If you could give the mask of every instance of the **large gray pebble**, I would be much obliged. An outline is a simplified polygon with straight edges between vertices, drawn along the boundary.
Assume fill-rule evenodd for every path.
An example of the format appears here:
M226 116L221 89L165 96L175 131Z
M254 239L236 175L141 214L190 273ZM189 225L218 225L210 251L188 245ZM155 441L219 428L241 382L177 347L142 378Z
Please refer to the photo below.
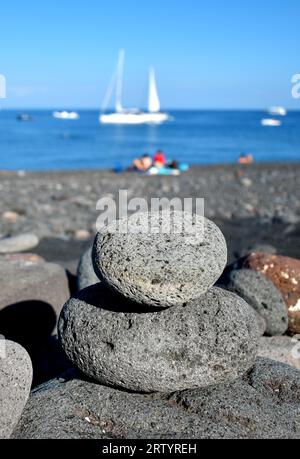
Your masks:
M32 366L30 358L26 351L20 345L8 340L1 339L0 342L0 439L4 439L10 437L21 416L29 395L32 381Z
M24 251L29 250L36 247L39 243L39 239L36 235L28 233L29 234L23 234L16 236L11 237L2 239L0 239L0 253L4 254L7 253L15 253Z
M159 394L151 395L133 394L78 379L53 381L33 392L13 437L20 439L69 439L187 439L270 439L274 438L291 439L300 439L299 405L300 401L300 372L290 367L265 359L257 359L254 369L244 378L231 383L208 388L177 392L169 396Z
M105 232L100 232L96 237L93 252L93 258L95 271L99 278L103 278L109 286L127 298L138 303L160 308L174 306L195 299L205 292L215 283L222 273L227 261L227 249L224 237L219 229L213 222L198 216L193 228L196 232L197 237L193 237L184 232L167 234L154 234L147 231L148 225L152 223L159 213L139 213L128 219L121 220L122 229L128 224L128 233L124 235L121 231L111 232L111 227ZM174 211L171 215L174 228L178 228L183 220L187 225L191 220L192 214ZM152 225L158 232L162 230L164 218L169 212L162 212L156 225ZM200 238L204 227L204 239Z
M70 299L64 307L59 320L59 334L64 350L71 361L87 375L101 383L138 392L167 392L207 386L236 379L253 366L257 351L259 333L255 316L251 308L240 297L221 289L213 288L199 299L188 304L156 312L143 313L131 312L132 306L114 295L104 284L98 284L82 291L77 296Z
M230 280L228 285L228 289L234 292L243 298L251 306L265 319L267 327L266 330L266 334L270 336L282 335L287 331L288 325L288 317L284 301L280 293L274 285L260 273L250 270L243 269L230 272Z
M90 247L82 256L79 262L77 273L77 282L78 290L81 290L97 283L101 282L95 273L92 260L92 247Z

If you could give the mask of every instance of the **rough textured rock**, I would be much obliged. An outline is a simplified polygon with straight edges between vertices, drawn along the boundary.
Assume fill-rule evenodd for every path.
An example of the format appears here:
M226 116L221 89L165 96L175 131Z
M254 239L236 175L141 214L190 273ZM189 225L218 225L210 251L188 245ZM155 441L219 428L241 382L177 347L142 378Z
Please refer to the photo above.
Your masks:
M39 244L39 239L36 235L32 234L23 234L17 236L6 238L0 240L0 253L14 253L29 250L35 247Z
M298 340L297 337L280 336L278 337L270 337L272 338L265 337L261 338L259 348L259 356L269 358L292 366L300 370L300 336Z
M300 438L299 404L300 400L300 372L288 366L265 359L257 359L255 367L247 376L232 383L204 389L198 389L175 393L170 396L133 394L77 379L52 381L32 393L21 420L14 433L14 438L22 439L53 438L96 439L183 439L238 438L261 439L280 438L287 439Z
M289 330L293 333L300 333L300 260L292 258L266 254L264 253L259 253L255 254L252 254L239 262L241 266L250 269L260 272L273 282L276 287L280 290L287 306L289 319Z
M101 282L95 273L92 260L92 246L83 254L80 260L77 271L77 284L78 290L81 290L97 283Z
M138 303L160 308L172 306L195 299L208 290L220 276L226 264L227 256L227 249L224 237L218 227L210 221L197 216L195 224L191 227L192 214L180 212L171 212L171 233L152 234L156 231L161 231L164 226L164 219L170 216L170 212L166 211L161 213L142 213L136 214L129 219L121 219L120 223L122 230L128 226L127 234L123 234L120 230L111 232L112 225L106 232L100 232L96 237L93 252L93 258L95 271L99 278L103 278L110 287L124 296ZM196 236L189 235L186 231L182 231L182 222L195 232ZM179 228L181 233L175 234Z
M26 403L29 396L32 379L32 367L30 358L26 351L19 345L13 342L2 339L0 341L0 439L4 439L10 437L20 418Z
M63 305L69 297L69 293L68 280L64 269L58 265L50 263L33 262L26 260L19 259L17 260L0 260L0 270L1 274L0 281L0 289L1 293L0 304L0 311L11 306L16 305L22 302L38 301L50 304L54 311L59 314Z
M68 281L65 271L62 267L54 264L39 262L38 263L21 260L7 261L0 261L0 289L1 293L0 302L0 333L6 337L23 345L29 351L27 344L37 343L49 338L55 330L58 316L64 304L70 297Z
M267 327L266 320L259 314L254 310L257 321L258 328L261 336L264 336L266 332Z
M188 304L156 312L142 313L132 312L132 305L117 297L102 283L82 291L66 303L60 317L58 329L63 348L71 361L87 375L101 383L140 392L169 392L191 388L202 387L235 379L247 371L254 363L257 351L259 332L253 311L240 297L221 289L213 288L199 299Z
M287 331L288 325L288 317L285 304L281 294L271 281L265 278L261 273L246 269L231 271L229 277L229 281L227 288L240 296L262 316L266 322L266 334L270 336L282 335Z

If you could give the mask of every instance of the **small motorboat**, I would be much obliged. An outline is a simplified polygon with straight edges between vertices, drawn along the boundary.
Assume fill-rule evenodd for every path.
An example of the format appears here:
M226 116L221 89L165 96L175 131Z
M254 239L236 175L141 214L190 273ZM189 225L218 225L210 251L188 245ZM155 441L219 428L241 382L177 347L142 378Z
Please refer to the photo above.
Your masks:
M282 125L282 122L280 120L271 118L267 118L269 119L262 119L261 124L262 126L269 127L278 127Z
M21 114L17 115L16 119L19 121L21 121L28 122L33 120L32 116L26 113Z
M272 116L285 116L287 115L287 111L284 107L276 106L272 106L268 111L268 113Z
M70 120L76 120L80 117L78 113L74 111L70 112L66 111L55 111L53 112L53 116L55 119Z

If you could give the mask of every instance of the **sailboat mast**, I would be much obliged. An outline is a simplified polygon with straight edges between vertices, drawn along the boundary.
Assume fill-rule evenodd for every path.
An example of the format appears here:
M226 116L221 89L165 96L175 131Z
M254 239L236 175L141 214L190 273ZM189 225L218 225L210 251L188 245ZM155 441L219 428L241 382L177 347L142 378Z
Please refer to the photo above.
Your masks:
M116 95L116 105L115 107L117 112L119 113L123 111L122 102L123 82L124 63L125 59L125 52L122 48L119 53L119 58L118 63L117 74Z

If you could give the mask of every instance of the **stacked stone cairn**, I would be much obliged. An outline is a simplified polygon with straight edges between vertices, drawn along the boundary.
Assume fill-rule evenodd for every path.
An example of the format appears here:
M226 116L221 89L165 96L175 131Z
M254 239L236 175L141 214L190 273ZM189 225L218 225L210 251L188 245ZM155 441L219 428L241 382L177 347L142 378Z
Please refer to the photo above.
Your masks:
M60 317L58 329L61 342L65 352L74 365L91 379L103 385L140 393L162 392L168 393L229 383L246 374L254 365L258 348L259 332L255 313L244 300L234 293L214 286L224 270L227 259L227 249L224 237L217 226L206 218L179 211L162 211L155 213L139 213L119 221L117 231L115 222L97 234L92 253L94 269L101 282L82 290L65 304ZM189 220L193 228L193 235L177 229ZM169 233L162 230L168 212L172 229Z

